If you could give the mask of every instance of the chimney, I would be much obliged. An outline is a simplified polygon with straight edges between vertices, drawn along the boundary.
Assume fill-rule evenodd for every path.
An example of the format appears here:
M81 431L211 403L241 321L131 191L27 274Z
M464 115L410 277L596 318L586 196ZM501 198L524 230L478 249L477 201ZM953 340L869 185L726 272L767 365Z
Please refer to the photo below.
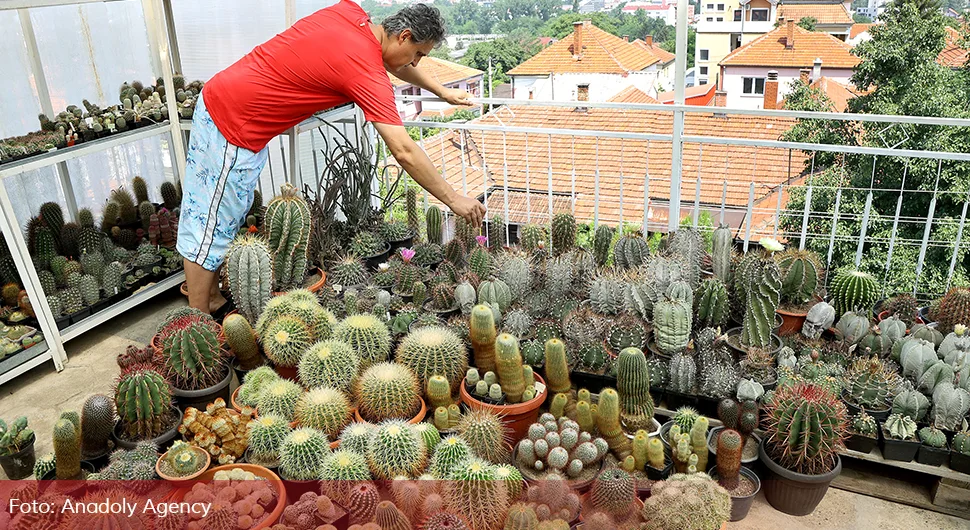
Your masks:
M629 35L623 35L622 37L624 41L629 42Z
M644 41L647 47L652 47L653 45L653 37L652 35L648 35L644 37Z
M786 21L787 29L787 33L786 42L785 46L786 50L790 50L794 48L794 45L795 21L793 20Z
M821 78L822 74L821 75L822 59L820 58L816 58L813 63L812 80L817 80Z
M778 72L772 69L768 74L767 80L764 87L764 98L763 109L770 110L777 108L778 94Z
M811 80L810 78L811 70L807 68L801 68L800 71L800 78L801 82L805 84L809 84Z
M717 90L715 93L714 106L719 107L726 107L727 92L722 90Z
M583 28L584 24L583 21L577 21L573 23L574 30L573 35L573 58L578 60L582 57L583 37Z

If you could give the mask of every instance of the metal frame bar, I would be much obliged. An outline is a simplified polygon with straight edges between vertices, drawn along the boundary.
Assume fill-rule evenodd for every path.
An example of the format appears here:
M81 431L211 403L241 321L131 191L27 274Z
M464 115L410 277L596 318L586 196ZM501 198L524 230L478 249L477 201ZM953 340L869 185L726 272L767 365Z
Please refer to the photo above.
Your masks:
M48 347L46 339L29 349L19 353L14 356L30 352L35 348L39 348L40 354L7 371L0 374L0 385L10 381L32 369L45 363L53 359L52 350ZM59 371L63 368L57 369L55 364L55 368ZM7 357L5 361L12 357Z
M183 271L166 278L155 284L147 287L83 320L60 331L60 339L65 342L80 336L91 329L133 309L144 302L174 287L178 286L186 280Z

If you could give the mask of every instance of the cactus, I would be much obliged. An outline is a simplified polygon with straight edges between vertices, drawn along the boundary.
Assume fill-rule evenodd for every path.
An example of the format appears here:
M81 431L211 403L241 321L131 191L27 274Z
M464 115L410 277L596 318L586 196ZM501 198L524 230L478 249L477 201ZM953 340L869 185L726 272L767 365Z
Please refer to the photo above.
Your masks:
M40 217L43 222L55 237L60 236L64 223L64 216L63 211L59 204L55 202L47 202L42 204L39 210Z
M766 405L768 424L766 431L765 449L774 460L788 469L805 474L819 474L827 472L835 466L839 447L846 431L845 406L828 390L815 384L800 384L780 386ZM802 420L811 417L811 422Z
M931 416L935 426L942 429L953 430L958 429L963 421L963 417L970 411L970 392L960 388L955 388L951 382L947 381L937 385L933 393L933 407Z
M621 412L628 423L633 419L627 417L640 417L635 423L643 423L645 427L652 420L654 412L654 404L649 392L649 372L646 359L642 351L636 348L626 348L620 352L617 361L617 390L620 396Z
M608 387L601 392L596 415L596 423L600 434L607 443L616 457L622 459L629 455L631 451L631 446L620 424L620 405L617 391Z
M78 288L81 293L84 303L89 306L97 303L100 299L100 288L97 281L94 276L86 274L81 276Z
M716 277L726 284L730 283L732 279L733 237L730 227L725 225L721 225L713 231L712 244L712 265L713 271Z
M421 405L420 390L418 379L410 369L401 364L387 362L376 364L368 368L354 384L354 398L358 405L358 412L366 421L379 422L392 418L409 419L415 416Z
M822 271L822 265L816 254L810 251L790 249L779 254L775 257L780 270L782 281L781 301L786 304L795 305L806 304L812 300L819 286L819 277Z
M482 371L494 371L496 367L495 354L495 348L496 334L494 316L492 311L488 306L480 304L472 309L470 324L470 335L474 356L475 365Z
M443 480L447 479L456 468L462 465L472 457L474 453L466 441L460 437L451 435L445 438L437 445L431 459L428 471L436 478Z
M594 509L598 511L602 511L617 516L625 516L634 505L637 493L636 482L631 474L618 468L610 468L603 471L593 482L589 494L589 499Z
M826 302L818 302L809 309L801 331L804 336L809 339L814 340L818 339L822 333L831 327L835 320L836 316L835 308Z
M329 386L345 392L350 390L352 382L358 373L361 361L354 350L347 343L334 339L319 342L310 347L303 356L298 365L298 374L301 382L308 387Z
M355 452L359 454L366 455L369 441L373 431L373 424L356 422L351 424L342 431L339 438L341 450L346 450Z
M251 370L263 364L263 359L259 351L254 330L243 316L239 314L232 314L227 316L223 322L223 330L227 344L237 359L240 367L244 370Z
M614 248L614 263L616 267L623 269L635 269L643 265L649 253L647 241L638 235L623 236L618 239Z
M938 322L938 329L944 335L952 332L956 324L970 325L970 288L964 287L954 287L949 290L940 301L938 307L934 313L934 317Z
M496 279L491 281L483 281L479 284L478 291L478 303L488 305L493 304L497 304L501 312L505 312L510 306L512 299L511 291L507 284L500 279Z
M273 260L273 273L272 278L277 290L281 291L300 286L303 282L307 264L307 257L311 226L311 218L309 208L306 202L292 185L287 184L281 187L281 193L267 205L264 220L263 232L267 237Z
M859 271L848 269L840 269L832 280L832 286L829 292L833 299L837 314L843 314L849 311L862 310L868 311L878 297L879 289L876 280L869 274Z
M902 342L899 358L903 376L913 380L918 380L923 373L938 360L933 343L922 339L914 338L910 338Z
M294 430L286 436L279 448L279 457L280 461L279 468L280 474L287 480L316 480L320 477L324 457L330 453L327 438L322 432L308 427L303 427Z
M248 460L252 463L259 465L264 464L270 464L275 466L279 458L279 450L286 437L290 434L291 430L286 419L277 415L263 413L247 425L248 442L249 446Z
M111 447L109 440L115 424L115 406L111 398L103 394L96 394L91 396L84 402L80 418L81 447L82 457L92 458L105 454ZM0 439L0 448L3 444Z
M700 280L700 272L701 264L705 255L704 242L698 230L692 227L680 227L670 238L670 248L671 252L685 262L685 269L687 273L686 281L690 284L691 288L698 288Z
M919 305L917 300L910 294L902 293L904 294L898 294L890 298L885 305L885 309L904 323L907 328L912 326L917 316Z
M922 421L929 409L930 405L928 398L919 392L910 388L899 393L893 398L892 407L892 413L903 415L910 417L915 421Z
M117 203L119 207L119 215L122 224L129 225L137 222L137 210L135 201L131 194L124 188L112 190L109 201Z
M53 432L53 442L56 462L57 480L72 480L82 478L80 464L81 460L80 431L73 421L62 417L55 424Z
M534 224L527 224L520 227L520 233L519 242L521 247L528 253L533 254L542 247L546 245L549 240L546 228L542 226Z
M489 250L495 253L501 251L506 242L506 238L507 230L504 218L500 215L494 215L488 224L487 230L488 246Z
M853 417L849 427L851 431L859 435L871 438L878 438L878 426L875 420L864 411L862 411Z
M418 476L424 468L427 462L427 448L416 428L404 421L391 419L379 424L376 428L370 439L367 456L371 471L376 478L389 480L397 476L402 475L413 478Z
M744 271L744 277L740 280L745 283L746 299L744 318L742 323L741 344L749 348L767 349L773 344L771 340L775 311L777 309L782 285L778 267L770 258L763 258L753 262Z
M961 431L954 434L952 441L952 448L953 452L962 454L963 455L970 455L970 432L966 428Z
M565 350L565 346L563 342L556 337L545 342L545 361L546 381L549 390L552 394L565 393L570 392L572 385L569 376L569 370Z
M594 255L597 265L602 267L606 265L610 257L609 253L615 231L613 228L605 224L601 224L596 229L594 237Z
M856 359L846 371L844 378L845 382L844 386L847 393L846 399L850 401L857 406L869 410L883 410L887 409L894 394L901 381L895 371L887 367L874 355L873 357Z
M142 228L147 231L150 230L152 216L157 215L153 204L147 201L139 202L138 209L138 213L142 224Z
M139 203L149 201L147 185L146 181L141 176L135 176L132 182L132 190L135 196L135 201Z
M297 384L291 381L284 379L276 379L271 381L266 382L263 388L256 397L256 401L260 414L271 414L278 415L284 418L288 421L292 421L296 405L303 393L303 389Z
M162 347L165 370L175 385L179 388L189 390L196 390L212 386L221 381L227 372L227 363L222 351L221 327L207 315L199 313L190 314L170 318L160 326L158 333Z
M362 368L387 360L390 352L390 333L385 324L372 315L366 314L347 316L334 330L335 338L342 340L350 345L361 356Z
M697 327L720 327L725 325L730 311L726 287L720 279L716 277L703 281L694 297L695 309L697 316Z
M347 255L332 265L329 271L329 279L335 284L343 286L353 286L362 285L367 282L368 275L364 263L353 255Z
M522 395L528 383L532 385L532 381L525 381L523 377L523 366L518 341L513 335L503 333L496 338L495 348L496 370L502 387L509 403L518 403L522 401Z
M500 417L490 411L482 410L472 410L462 416L455 428L461 438L468 442L475 455L494 463L508 462L509 454L506 444L508 432Z
M860 342L869 330L869 320L860 312L847 312L841 317L836 325L836 329L844 341L848 344L856 344Z
M689 341L692 324L692 310L688 304L678 301L664 300L654 304L654 329L655 339L658 349L666 355L672 355L684 351Z
M56 234L60 248L61 253L68 256L77 256L83 253L84 250L95 250L101 247L85 247L83 251L81 248L81 236L85 231L79 224L70 222L63 225L59 234ZM97 234L97 231L90 229L90 232Z
M408 367L419 377L422 387L426 385L432 376L441 375L445 377L452 391L457 390L468 368L466 350L463 341L449 329L441 326L431 326L417 329L403 338L397 350L395 361Z
M555 215L552 220L551 227L551 239L553 250L556 255L560 255L568 251L575 245L577 228L575 219L571 213L562 212Z
M443 496L447 507L456 513L462 514L468 521L471 530L490 530L500 527L508 509L510 502L507 484L498 477L495 467L487 462L477 459L472 459L454 470L444 486Z
M74 248L69 250L74 250L74 255L99 251L103 249L106 242L104 234L91 227L86 227L81 229L80 233L76 235L77 240L73 242ZM108 256L103 257L108 258Z
M694 423L690 431L690 441L693 452L697 457L696 468L702 472L707 470L708 453L706 444L709 421L705 416L700 416Z
M890 437L897 440L911 440L915 439L917 428L915 421L908 416L896 414L891 414L885 421L883 425L884 432Z
M539 521L534 509L526 504L519 503L511 506L505 520L504 530L537 530L539 525Z
M943 432L932 426L927 426L918 430L918 436L922 443L928 446L938 448L946 448L947 438Z
M273 268L269 250L263 239L252 234L246 234L236 238L230 245L226 257L226 267L233 299L240 314L250 321L255 321L262 312L265 305L271 297Z
M301 395L294 406L294 419L301 427L310 427L320 431L327 435L329 439L335 440L341 431L351 421L351 406L345 395L339 390L329 387L317 387Z
M436 206L431 205L425 213L426 228L427 234L427 240L431 243L441 245L443 244L442 229L443 224L442 217L442 210Z
M685 530L717 530L730 519L731 499L727 491L705 474L676 474L653 485L650 498L645 501L641 514L646 523L646 528L650 530L677 528Z
M116 384L115 403L120 420L122 435L129 440L145 440L157 437L171 427L169 421L171 417L172 399L169 383L155 369L142 365L137 365L124 370Z

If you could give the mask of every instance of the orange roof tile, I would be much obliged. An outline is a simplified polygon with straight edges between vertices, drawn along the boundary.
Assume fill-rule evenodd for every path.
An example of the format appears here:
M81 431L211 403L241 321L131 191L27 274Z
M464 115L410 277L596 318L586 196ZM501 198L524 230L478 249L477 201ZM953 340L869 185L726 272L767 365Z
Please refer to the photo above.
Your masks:
M506 73L510 75L547 75L551 73L610 73L623 74L642 70L659 61L653 54L633 44L600 29L586 21L582 27L582 54L579 60L573 58L573 49L574 37L570 35L549 46Z
M849 25L853 23L853 19L843 3L788 4L782 3L777 7L777 18L798 22L803 18L808 17L815 18L818 24L844 24Z
M850 27L849 38L853 39L857 37L861 34L869 31L871 27L878 25L874 23L858 23L854 24Z
M636 39L631 43L638 46L652 54L662 63L665 64L675 60L675 55L655 44L653 45L649 45L644 41L640 39Z
M659 104L658 100L650 96L638 88L631 85L618 93L608 100L611 102L639 103L645 104Z
M961 46L962 37L960 33L957 29L950 27L945 27L947 35L945 46L938 56L937 63L950 68L960 68L967 64L970 59L970 43L965 43Z
M832 111L837 112L845 112L848 108L848 101L859 95L859 93L854 86L847 86L823 75L822 77L812 83L810 87L820 89L828 98L832 104Z
M423 58L419 63L418 68L428 72L436 80L443 85L446 85L485 74L483 71L453 62L429 56ZM410 84L389 73L388 74L390 79L394 87L406 86Z
M649 174L650 221L660 223L670 196L671 143L659 141L604 139L576 136L449 130L425 139L422 146L448 182L458 190L474 197L489 194L486 205L494 211L504 211L504 197L493 192L506 186L524 194L527 189L534 222L544 211L548 220L548 194L551 169L554 213L570 203L555 196L575 197L571 205L579 220L592 220L597 196L596 179L599 183L599 218L603 222L642 221L644 208L644 177ZM726 145L688 143L684 143L682 197L684 209L693 205L698 177L700 181L700 203L710 209L719 209L726 185L725 204L738 215L747 206L750 183L755 183L755 210L775 210L777 190L800 179L806 155L797 151ZM590 109L584 112L562 107L505 106L470 123L495 125L664 134L672 133L672 113L631 109ZM712 114L688 113L685 117L685 134L758 139L778 139L796 120L780 117L719 116ZM510 195L510 207L522 198Z
M826 33L810 32L796 25L794 29L794 45L792 49L786 49L787 27L783 25L730 52L719 64L723 66L760 66L765 67L812 68L815 58L821 58L823 68L854 68L861 60L851 53L851 48L844 42Z

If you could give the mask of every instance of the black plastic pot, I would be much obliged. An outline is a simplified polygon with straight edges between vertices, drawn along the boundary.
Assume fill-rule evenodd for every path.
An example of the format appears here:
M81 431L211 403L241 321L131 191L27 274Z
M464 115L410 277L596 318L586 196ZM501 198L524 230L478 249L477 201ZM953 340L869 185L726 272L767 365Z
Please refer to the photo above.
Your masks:
M95 472L98 472L105 468L109 463L109 458L112 451L109 449L100 455L92 456L82 455L83 461L91 465Z
M81 310L70 315L71 325L75 324L83 320L91 315L90 308L85 308Z
M241 385L245 376L250 370L243 369L239 366L239 362L237 358L233 358L231 362L231 367L233 372L236 376L238 384Z
M884 410L876 410L866 409L866 413L881 423L885 421L891 413L891 407L887 406ZM843 391L842 400L851 416L857 415L861 412L862 408L850 402L846 397L845 393Z
M673 462L671 458L665 455L665 467L661 470L654 468L648 464L645 467L645 471L649 479L655 481L664 480L672 474L673 468Z
M728 338L725 342L730 349L738 356L741 358L746 358L747 352L745 348L734 345L730 339L736 335L740 335L742 331L742 327L736 327L727 331ZM774 357L781 348L783 344L781 339L774 331L771 336L771 340L772 344L771 349L771 353Z
M918 314L919 318L926 324L934 323L935 321L932 320L929 315L929 306L919 307Z
M385 243L386 247L383 251L377 254L367 257L363 259L368 269L372 271L376 271L380 263L386 262L390 251L390 245Z
M871 438L857 434L851 433L845 443L846 448L858 452L868 454L875 448L878 443L878 439L874 438Z
M76 480L79 487L84 485L83 481L85 477L85 474L95 473L97 471L91 462L81 460L80 465L82 472L82 477ZM39 480L49 481L50 480L56 480L56 468L47 472L44 476L39 478ZM61 493L64 493L60 490L57 490Z
M970 456L956 451L951 450L949 466L952 470L967 474L970 474Z
M731 513L729 521L734 522L742 520L747 516L754 500L761 488L761 481L757 474L749 468L745 467L740 467L740 475L748 479L755 485L755 489L753 493L747 496L739 497L731 496L732 505L731 508ZM716 481L718 480L718 474L715 466L709 473L712 478Z
M227 369L226 374L222 381L210 387L198 390L183 390L173 386L173 393L178 407L183 411L190 407L196 408L203 411L207 405L211 403L217 398L223 398L227 405L230 401L230 392L229 388L233 373L232 370Z
M697 408L699 404L699 400L698 396L689 394L682 394L668 390L666 393L666 402L669 409L674 410L681 407L686 406Z
M36 461L35 456L34 444L36 440L36 436L32 436L30 442L23 447L20 451L9 455L0 456L0 464L8 480L18 480L23 479L31 475Z
M453 308L443 311L431 308L430 305L430 301L423 306L425 311L435 314L437 317L443 321L447 321L451 316L457 315L460 313L460 309L456 302Z
M880 446L882 453L884 459L908 462L914 459L921 445L918 441L898 440L888 438L884 432L880 439Z
M767 470L766 479L762 482L766 500L776 509L790 515L800 516L812 513L825 495L830 484L840 473L842 468L840 456L836 455L836 465L830 472L819 475L807 475L794 472L783 467L772 460L765 450L765 440L759 446L759 459Z
M936 448L921 443L915 460L919 463L934 466L940 466L944 464L949 460L950 452L947 447L941 448Z
M71 315L64 315L59 317L55 318L55 323L58 330L62 330L71 325Z
M250 450L248 447L243 455L243 459L247 462L251 464L258 465L266 468L278 474L279 461L277 460L272 464L265 462L253 462L250 458Z
M92 315L96 314L111 305L110 300L106 298L104 298L93 304L90 307L90 311Z
M391 254L402 248L411 248L413 243L414 237L412 236L405 239L396 241L389 241L390 248L389 251Z
M158 446L159 453L164 453L171 445L178 434L177 428L181 423L183 416L182 409L172 406L173 416L177 420L172 422L171 428L157 437L149 440ZM122 423L118 422L112 432L112 437L115 443L117 449L133 450L141 440L129 441L121 438L120 433Z
M696 408L702 415L715 418L717 417L717 406L721 399L712 398L705 396L696 396L697 405Z

